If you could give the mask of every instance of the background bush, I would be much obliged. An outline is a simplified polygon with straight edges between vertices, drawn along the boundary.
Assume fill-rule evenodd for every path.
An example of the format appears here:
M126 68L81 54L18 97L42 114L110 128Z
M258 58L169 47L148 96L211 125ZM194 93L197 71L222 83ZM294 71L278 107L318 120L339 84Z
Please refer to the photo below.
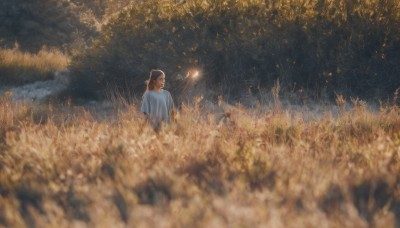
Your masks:
M143 92L149 69L156 67L166 70L171 91L177 95L181 92L180 78L191 68L198 68L202 70L205 87L217 94L229 94L231 98L238 98L246 88L245 84L249 81L253 84L254 90L271 87L276 80L280 80L283 91L307 91L317 98L324 96L332 97L336 93L368 99L390 97L400 85L399 68L398 64L400 43L399 39L400 3L394 0L336 1L310 0L286 1L282 0L270 1L249 0L245 1L221 0L206 1L188 0L182 3L151 0L135 4L115 15L102 29L100 38L88 49L73 58L72 64L73 82L70 90L76 96L89 96L100 98L105 96L105 89L111 86L137 95Z
M66 68L69 60L69 54L78 52L91 42L92 38L98 35L97 31L108 16L117 11L131 1L127 0L103 0L99 1L85 0L19 0L17 1L12 0L8 1L0 1L0 86L11 85L19 85L33 82L39 80L44 80L51 79L55 71L58 71Z
M85 41L96 35L96 21L94 15L91 16L90 9L85 7L81 4L76 4L68 0L8 0L0 2L0 41L1 47L6 49L13 48L15 43L17 42L22 51L37 52L44 46L51 48L58 48L69 52L73 47L78 48L76 41Z

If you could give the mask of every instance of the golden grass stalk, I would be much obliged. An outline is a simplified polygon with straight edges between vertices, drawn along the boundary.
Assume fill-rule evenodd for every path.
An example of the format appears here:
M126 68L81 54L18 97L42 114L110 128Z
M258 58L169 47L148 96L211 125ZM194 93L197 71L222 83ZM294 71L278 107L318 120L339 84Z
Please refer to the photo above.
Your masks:
M0 71L3 72L3 78L0 78L0 80L6 83L18 83L31 82L39 80L49 79L52 73L58 71L65 69L69 63L69 56L56 49L52 49L42 48L39 52L34 54L22 51L17 47L13 49L0 49Z
M318 227L324 224L328 227L367 227L372 226L397 227L400 202L398 190L400 167L400 116L397 110L391 108L374 112L364 108L362 102L354 100L359 106L344 110L336 118L327 110L324 116L310 120L304 113L287 110L280 112L257 112L238 106L231 109L230 121L219 124L212 112L206 112L201 105L183 107L178 122L165 126L158 135L148 126L143 124L134 105L118 113L116 121L98 121L85 114L74 116L74 122L55 122L53 117L44 123L14 121L4 133L0 145L0 188L0 208L7 208L0 213L4 226L21 226L32 224L41 227L58 225L62 227L81 226L97 227L107 224L111 226L220 227L268 226L275 227Z
M65 55L61 51L54 49L49 50L45 48L41 49L38 53L34 54L20 51L17 47L13 49L0 49L0 55L2 59L0 67L11 67L34 68L39 70L43 72L55 71L65 69L69 62L69 56Z

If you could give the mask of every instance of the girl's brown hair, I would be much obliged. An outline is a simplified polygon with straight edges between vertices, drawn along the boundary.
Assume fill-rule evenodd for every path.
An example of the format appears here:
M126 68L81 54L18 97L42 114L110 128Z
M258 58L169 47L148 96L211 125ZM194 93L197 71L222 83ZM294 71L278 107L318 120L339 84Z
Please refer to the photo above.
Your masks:
M149 81L148 79L147 84L146 91L153 90L154 88L155 81L156 81L159 76L164 75L165 77L165 73L163 71L159 70L156 70L154 69L150 71Z

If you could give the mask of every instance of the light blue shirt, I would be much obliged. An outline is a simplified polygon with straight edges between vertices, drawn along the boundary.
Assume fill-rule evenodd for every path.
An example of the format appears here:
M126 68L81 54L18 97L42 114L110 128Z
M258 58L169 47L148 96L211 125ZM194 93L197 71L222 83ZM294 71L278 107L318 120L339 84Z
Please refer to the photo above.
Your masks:
M141 112L147 114L152 125L155 126L161 122L170 123L171 119L171 113L174 108L173 100L171 95L168 91L161 89L158 93L153 90L148 91L144 93L141 108Z

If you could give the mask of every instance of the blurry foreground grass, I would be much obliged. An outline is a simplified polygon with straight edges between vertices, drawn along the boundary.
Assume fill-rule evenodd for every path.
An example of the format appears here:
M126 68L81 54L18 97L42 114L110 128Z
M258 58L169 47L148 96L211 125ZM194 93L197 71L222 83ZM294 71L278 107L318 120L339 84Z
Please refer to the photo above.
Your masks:
M0 224L9 227L119 227L298 227L399 227L400 220L400 113L397 107L384 108L375 113L368 111L362 102L356 102L353 109L341 109L339 116L334 117L328 112L321 117L312 118L301 112L293 112L282 109L271 109L265 112L237 107L222 120L198 106L181 108L178 123L166 126L160 134L156 134L140 121L134 105L120 111L114 121L98 121L84 110L61 118L50 106L41 111L47 114L46 121L38 121L32 107L10 103L4 96L0 102Z
M19 85L29 83L36 81L52 79L54 72L66 69L69 61L69 57L57 50L53 49L49 50L45 48L41 49L38 53L34 54L20 51L17 45L17 47L13 49L0 49L0 84L5 85Z

